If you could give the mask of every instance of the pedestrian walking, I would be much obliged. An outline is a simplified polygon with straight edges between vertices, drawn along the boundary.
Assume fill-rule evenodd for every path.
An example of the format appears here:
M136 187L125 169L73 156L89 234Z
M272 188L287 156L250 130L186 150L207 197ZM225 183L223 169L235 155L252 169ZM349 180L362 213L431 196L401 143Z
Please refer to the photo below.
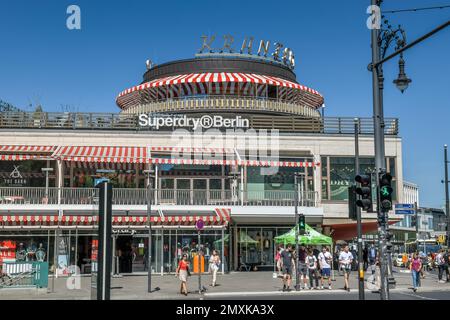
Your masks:
M217 250L213 250L212 253L212 255L209 260L209 269L212 274L212 284L211 282L210 286L216 286L217 274L218 271L220 267L221 262L220 257Z
M435 264L437 265L438 271L438 283L441 283L446 282L442 280L442 279L444 271L444 266L445 262L444 257L444 250L441 249L435 257Z
M178 266L176 270L176 276L178 276L181 283L180 290L180 294L184 294L186 296L188 295L187 286L187 280L189 273L190 275L189 268L189 261L186 259L188 258L187 254L183 254Z
M445 271L446 275L447 280L445 281L450 282L450 276L449 272L450 264L450 250L449 248L446 252L445 250L443 256L444 260L443 271Z
M339 263L342 268L344 272L344 279L345 283L344 290L346 290L350 293L349 280L349 276L351 272L351 268L354 258L351 252L349 252L349 247L350 246L346 245L343 250L340 254L339 259Z
M410 268L412 276L413 287L413 291L416 292L418 287L420 287L420 272L422 268L422 263L417 252L413 254L413 257L410 264Z
M374 245L375 244L371 244L369 249L368 252L368 257L371 268L372 275L374 275L375 274L377 258L377 251Z
M369 263L368 258L368 250L367 246L364 246L363 253L363 267L365 272L368 268L368 261Z
M299 273L302 278L303 282L303 287L304 289L308 289L307 280L307 275L308 271L306 262L307 252L305 247L304 246L300 246L298 259L298 263ZM300 289L302 288L300 282Z
M331 289L331 265L332 257L328 247L323 247L321 252L318 257L320 269L321 269L321 289L324 289L324 279L328 279L328 289L332 290Z
M282 276L282 269L281 254L283 250L283 248L284 247L280 246L277 251L277 252L275 256L276 266L277 272L277 276Z
M282 251L281 256L282 267L283 277L283 293L284 291L288 291L292 290L290 288L292 279L292 275L294 263L292 251L292 245L289 244L286 249Z
M306 258L306 260L308 271L308 275L310 283L310 288L312 291L313 287L313 281L314 283L314 289L317 290L319 285L318 276L317 263L317 259L312 249L309 249L308 254Z

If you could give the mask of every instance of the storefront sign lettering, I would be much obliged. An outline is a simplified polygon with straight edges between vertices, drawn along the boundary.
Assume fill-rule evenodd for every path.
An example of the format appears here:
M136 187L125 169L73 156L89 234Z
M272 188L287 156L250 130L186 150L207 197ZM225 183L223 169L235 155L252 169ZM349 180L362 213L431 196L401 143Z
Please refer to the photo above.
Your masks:
M245 54L247 56L254 56L255 59L261 58L277 62L286 66L293 70L295 66L295 56L293 50L283 45L281 42L273 42L274 50L270 57L268 57L271 41L267 40L260 40L258 50L256 55L252 55L252 47L254 39L253 37L244 38L241 48L239 53L234 53L232 46L234 42L234 37L230 35L223 35L224 43L222 47L215 49L211 46L216 38L215 34L211 36L201 35L202 45L197 55L197 56L206 55L228 54L226 55L234 54L237 56Z

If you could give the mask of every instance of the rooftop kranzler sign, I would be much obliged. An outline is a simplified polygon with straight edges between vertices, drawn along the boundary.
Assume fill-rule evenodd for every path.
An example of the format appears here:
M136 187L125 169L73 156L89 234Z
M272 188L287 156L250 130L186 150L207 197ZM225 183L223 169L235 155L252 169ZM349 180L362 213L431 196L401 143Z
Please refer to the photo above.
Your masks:
M258 44L258 49L255 55L253 52L254 37L245 37L239 51L235 52L232 46L234 42L234 37L230 35L223 35L224 43L222 47L218 48L213 48L213 43L216 38L215 34L211 36L201 35L202 45L197 55L195 56L223 55L244 56L248 58L256 58L263 59L282 64L294 70L295 65L295 58L293 50L283 45L281 42L274 42L271 47L271 40L260 40Z

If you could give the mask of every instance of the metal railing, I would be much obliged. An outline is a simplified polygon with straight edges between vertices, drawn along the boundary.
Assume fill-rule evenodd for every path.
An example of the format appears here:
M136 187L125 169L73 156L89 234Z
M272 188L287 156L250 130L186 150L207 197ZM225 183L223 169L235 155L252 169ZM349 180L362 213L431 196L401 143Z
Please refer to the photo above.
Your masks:
M3 262L0 274L1 278L0 284L0 288L25 287L29 287L46 288L48 285L48 262L43 262L33 261L27 262Z
M112 200L114 205L146 205L149 197L153 205L157 204L160 205L168 204L177 205L214 205L259 206L295 206L295 191L243 191L242 194L239 190L234 193L230 190L169 189L150 190L150 195L148 195L148 190L143 188L113 188ZM98 204L99 190L96 188L60 188L48 188L48 198L45 198L45 188L9 187L0 187L0 204L8 204L19 205L30 204L34 205L39 204L90 205ZM318 199L317 192L313 191L299 193L299 205L302 206L314 207L318 206Z
M161 113L187 111L194 112L203 111L213 111L217 112L224 111L230 112L235 111L243 112L248 111L252 112L259 111L263 112L284 113L295 115L300 115L306 117L311 117L320 118L320 113L318 110L291 100L249 96L250 97L242 97L226 95L204 95L200 96L192 96L177 98L170 98L165 100L148 103L131 107L122 112L126 114L151 113L157 112Z
M77 130L101 130L148 131L157 130L152 127L143 127L139 125L138 114L114 113L68 113L46 112L41 113L25 112L1 112L0 117L0 129L54 129ZM264 114L255 107L254 113L239 114L244 118L248 119L250 128L255 129L276 129L282 132L296 132L334 134L354 134L354 117L327 117L323 118L291 115L269 114ZM399 131L399 121L395 118L384 118L385 135L397 135ZM360 118L360 134L373 134L373 118ZM216 111L226 113L232 116L237 115L236 110L231 106L225 105ZM193 110L165 110L180 114L186 112L201 111L200 108ZM176 128L164 127L158 131L172 131ZM190 117L198 117L198 114L191 114ZM262 103L257 101L255 105Z

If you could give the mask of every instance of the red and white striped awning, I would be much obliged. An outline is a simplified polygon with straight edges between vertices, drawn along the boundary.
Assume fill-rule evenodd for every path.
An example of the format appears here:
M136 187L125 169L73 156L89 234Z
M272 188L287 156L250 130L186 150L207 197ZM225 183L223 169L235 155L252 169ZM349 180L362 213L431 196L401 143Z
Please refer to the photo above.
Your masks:
M320 107L323 103L323 97L318 91L298 83L276 77L256 74L242 73L192 73L161 78L137 85L120 92L116 99L117 105L124 110L130 107L143 102L143 100L153 101L170 98L188 96L199 94L228 94L232 95L239 91L244 95L252 95L253 90L257 90L254 93L259 96L265 96L267 89L266 85L272 85L280 88L278 98L292 100L297 100L315 108Z
M24 153L41 153L52 152L57 148L54 146L44 146L24 145L1 145L0 148L0 152L6 152L17 153L15 152Z
M286 80L280 78L263 75L243 73L220 73L195 73L173 76L153 80L127 89L118 94L118 98L133 92L166 85L173 85L185 83L206 83L229 82L247 82L259 84L267 84L292 88L309 92L317 95L321 95L318 91L297 83Z
M18 161L35 159L35 160L48 158L51 154L54 150L55 152L56 146L46 146L24 145L0 145L0 160L5 161Z
M223 165L246 166L269 167L313 167L320 166L320 162L300 161L302 162L288 161L270 161L248 160L222 160L200 159L183 159L167 158L169 159L161 158L151 158L148 163L159 164L164 164L187 165Z
M73 215L67 215L60 217L53 215L4 215L0 217L0 226L6 227L37 226L58 226L62 227L79 226L93 226L97 221L97 216ZM183 215L150 217L150 220L153 225L182 226L194 226L197 220L203 220L206 225L227 225L230 221L230 209L216 209L216 210L226 211L226 213L204 216L206 215ZM113 216L112 221L112 226L144 226L148 224L148 220L146 216Z
M127 163L145 163L147 158L147 152L145 147L105 146L61 146L56 150L52 156L55 158L67 161L96 162Z

